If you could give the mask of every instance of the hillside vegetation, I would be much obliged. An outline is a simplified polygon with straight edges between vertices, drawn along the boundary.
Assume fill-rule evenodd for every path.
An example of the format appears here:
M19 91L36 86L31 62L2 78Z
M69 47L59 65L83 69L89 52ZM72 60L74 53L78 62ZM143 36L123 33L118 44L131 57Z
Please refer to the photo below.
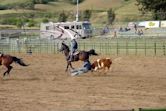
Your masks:
M116 17L115 22L127 22L133 20L131 21L141 20L142 17L136 5L136 0L84 0L84 2L80 3L79 6L79 11L82 11L88 9L88 10L92 10L92 15L91 19L90 19L92 23L97 24L106 24L107 20L107 10L111 8L115 11ZM43 18L41 14L40 17L35 18L37 22L41 22L41 19L44 18L48 17L48 15L48 14L53 13L54 16L49 17L50 20L56 21L58 16L58 13L62 11L69 12L70 12L75 15L76 11L76 5L71 4L68 0L55 0L54 2L50 2L47 4L35 4L34 9L30 10L24 9L19 9L17 6L17 4L21 4L26 3L31 1L29 0L0 0L0 6L6 6L10 5L14 7L15 6L16 8L5 10L0 10L0 15L2 19L3 17L3 15L9 15L13 13L12 17L13 16L15 16L19 13L24 13L22 14L28 13L32 13L34 14L33 18L34 17L38 14L36 13L46 13L47 15L43 14ZM71 21L75 20L75 19L74 15L73 17L69 17L70 22ZM13 14L18 13L16 15Z
M27 1L31 1L29 0L0 0L0 5L4 5L13 4L14 5L15 4L26 3Z

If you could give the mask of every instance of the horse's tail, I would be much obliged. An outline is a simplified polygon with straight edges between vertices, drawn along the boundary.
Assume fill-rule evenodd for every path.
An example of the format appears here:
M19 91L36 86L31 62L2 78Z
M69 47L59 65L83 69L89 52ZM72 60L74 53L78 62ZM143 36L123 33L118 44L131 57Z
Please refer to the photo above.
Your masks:
M94 51L96 50L92 49L88 51L89 55L97 55L95 56L99 55Z
M26 64L20 59L14 56L13 55L13 60L16 64L17 63L22 66L29 66Z

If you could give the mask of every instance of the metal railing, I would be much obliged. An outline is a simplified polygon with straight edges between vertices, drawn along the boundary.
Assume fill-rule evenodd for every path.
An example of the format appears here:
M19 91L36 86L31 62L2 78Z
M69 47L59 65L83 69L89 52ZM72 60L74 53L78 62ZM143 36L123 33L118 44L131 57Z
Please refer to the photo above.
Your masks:
M154 56L165 56L166 54L166 40L164 39L86 39L84 40L78 40L79 48L79 50L86 50L95 49L97 53L103 54L114 55L135 55ZM0 52L9 53L18 53L18 52L22 53L26 53L30 51L33 53L51 53L55 54L60 52L58 52L59 47L60 49L61 41L53 40L47 40L35 39L31 39L33 40L22 41L10 40L5 42L0 41ZM67 45L68 44L69 46L69 41L65 41Z

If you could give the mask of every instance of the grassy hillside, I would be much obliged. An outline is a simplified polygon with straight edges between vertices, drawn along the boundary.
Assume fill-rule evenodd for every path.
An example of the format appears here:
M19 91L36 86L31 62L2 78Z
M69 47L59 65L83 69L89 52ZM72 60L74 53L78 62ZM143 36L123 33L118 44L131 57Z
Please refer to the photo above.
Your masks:
M91 22L95 24L106 24L107 22L107 10L112 7L116 14L116 23L130 21L142 20L142 17L136 5L136 0L130 0L126 2L123 0L86 0L80 4L79 5L79 10L81 11L86 9L93 10L92 16L91 18ZM36 15L37 12L45 12L46 14L49 13L54 13L62 11L62 10L76 13L76 5L73 5L68 2L66 1L68 0L57 0L57 2L51 2L48 4L36 4L35 6L35 10L30 10L20 9L14 10L16 9L8 10L0 10L0 16L4 14L19 13L33 13ZM0 5L16 5L21 3L25 3L30 0L0 0ZM48 18L51 20L56 20L58 16L54 14L53 18ZM37 23L38 22L41 22L42 17L38 17L40 18L36 18ZM74 17L70 18L70 19L74 20ZM147 18L149 17L145 17L143 19ZM44 14L43 17L44 18L45 18Z
M124 0L86 0L80 4L79 5L79 9L82 10L88 9L97 10L105 10L109 8L115 8L121 6L124 2ZM65 1L67 0L59 0L59 2L53 2L49 4L45 5L41 4L36 5L36 9L43 10L55 11L60 10L74 10L76 9L76 5L73 5L67 2Z
M24 3L30 0L0 0L0 5L15 4L20 3Z
M79 5L79 10L83 10L87 9L94 10L106 10L110 8L112 8L116 9L125 5L126 5L126 2L123 0L86 0L80 4ZM76 9L76 5L73 5L68 2L66 1L68 0L57 0L57 2L51 2L48 4L37 4L35 5L35 9L39 10L52 12L62 10L74 10ZM0 5L8 5L8 4L12 5L12 4L14 5L22 3L25 3L30 0L0 0ZM134 2L136 0L129 0L130 2ZM132 7L137 7L134 5L132 5ZM132 11L131 9L130 11Z

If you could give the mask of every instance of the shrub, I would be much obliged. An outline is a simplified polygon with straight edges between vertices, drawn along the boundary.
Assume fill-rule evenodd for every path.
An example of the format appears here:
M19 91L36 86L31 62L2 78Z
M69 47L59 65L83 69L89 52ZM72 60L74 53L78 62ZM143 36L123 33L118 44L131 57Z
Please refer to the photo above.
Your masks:
M28 24L28 27L34 27L36 24L37 23L33 20L30 20Z
M64 11L60 13L59 16L58 21L61 22L66 22L68 17L64 12Z
M91 19L92 11L90 10L85 10L83 13L83 20L85 21L89 21L90 17Z
M115 19L115 13L111 8L107 11L108 17L108 23L111 24L112 24Z
M0 5L0 10L4 10L8 9L8 7L4 5Z
M48 23L50 21L46 18L45 18L41 21L44 23Z

